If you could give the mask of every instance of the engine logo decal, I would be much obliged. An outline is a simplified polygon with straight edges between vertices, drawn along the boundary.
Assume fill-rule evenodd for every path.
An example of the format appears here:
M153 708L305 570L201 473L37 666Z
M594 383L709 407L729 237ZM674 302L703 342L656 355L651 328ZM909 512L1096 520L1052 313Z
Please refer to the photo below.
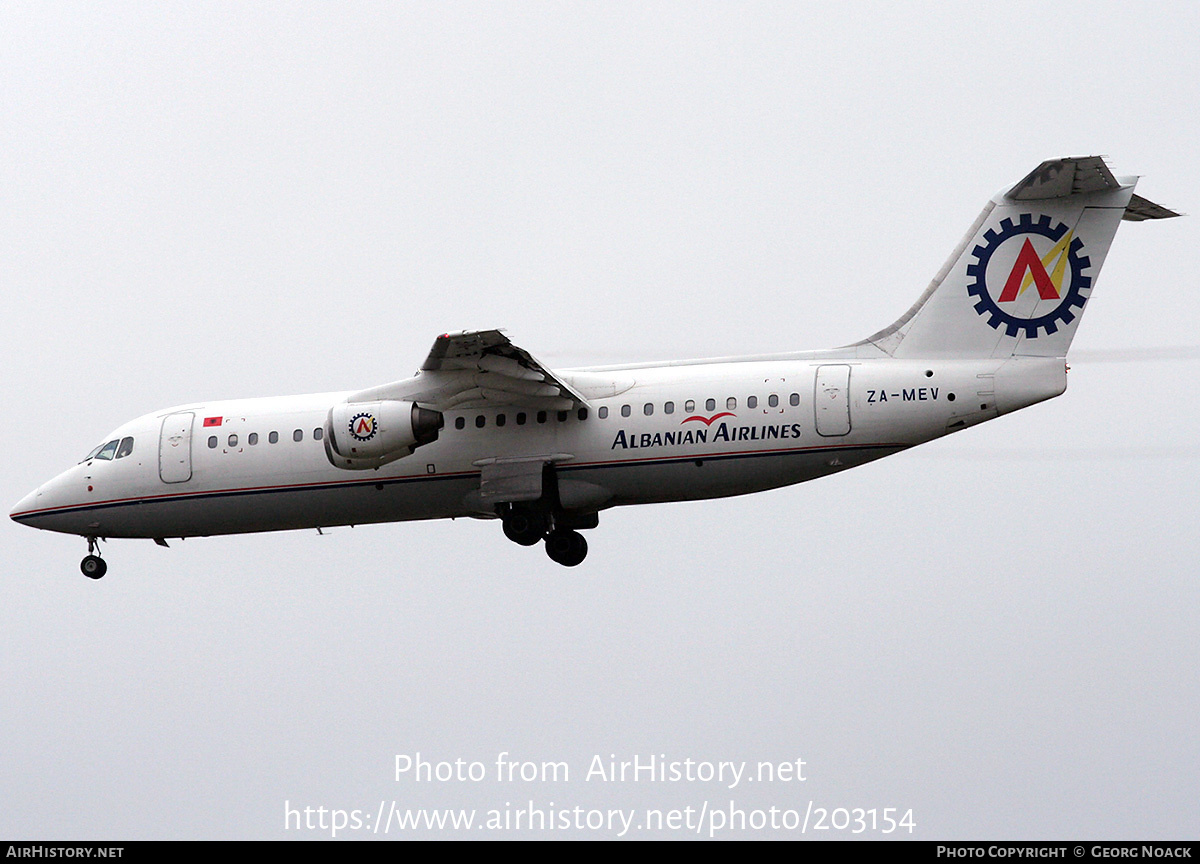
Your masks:
M353 416L349 424L349 431L351 436L358 441L369 441L375 436L377 429L376 419L369 413L360 413Z

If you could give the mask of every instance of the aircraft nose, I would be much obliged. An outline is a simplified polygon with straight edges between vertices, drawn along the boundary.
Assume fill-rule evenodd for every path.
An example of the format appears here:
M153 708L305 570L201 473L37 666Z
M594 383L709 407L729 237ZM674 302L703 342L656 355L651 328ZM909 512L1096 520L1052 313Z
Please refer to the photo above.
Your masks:
M42 487L39 487L28 494L17 503L10 512L10 518L18 522L23 522L22 516L29 515L37 508L37 499L41 495Z

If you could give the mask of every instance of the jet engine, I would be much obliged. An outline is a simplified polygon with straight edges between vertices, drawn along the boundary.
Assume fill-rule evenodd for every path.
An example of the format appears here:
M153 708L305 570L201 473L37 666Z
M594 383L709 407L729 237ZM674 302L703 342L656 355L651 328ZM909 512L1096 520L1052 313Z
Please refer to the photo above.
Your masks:
M436 440L445 420L441 412L421 407L409 401L387 400L383 401L337 404L330 410L326 423L326 451L331 463L337 467L354 470L374 469L410 454L418 447Z

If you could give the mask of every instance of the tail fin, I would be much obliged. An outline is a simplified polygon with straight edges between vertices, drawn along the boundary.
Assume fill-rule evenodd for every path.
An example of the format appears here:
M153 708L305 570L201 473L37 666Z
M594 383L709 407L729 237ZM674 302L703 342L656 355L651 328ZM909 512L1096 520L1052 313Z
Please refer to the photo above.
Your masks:
M921 297L897 322L861 343L870 343L896 358L949 356L982 358L1015 356L1056 357L1065 356L1121 219L1163 218L1178 215L1132 194L1138 178L1114 178L1100 156L1048 160L1014 186L995 195Z

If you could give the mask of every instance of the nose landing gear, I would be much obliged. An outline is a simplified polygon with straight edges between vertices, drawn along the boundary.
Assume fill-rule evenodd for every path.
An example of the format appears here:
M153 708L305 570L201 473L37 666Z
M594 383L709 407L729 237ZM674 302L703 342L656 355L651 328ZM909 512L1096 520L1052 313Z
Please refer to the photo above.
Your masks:
M100 579L107 573L107 563L97 554L99 550L98 539L94 537L87 537L88 554L81 562L80 567L82 574L91 579Z

